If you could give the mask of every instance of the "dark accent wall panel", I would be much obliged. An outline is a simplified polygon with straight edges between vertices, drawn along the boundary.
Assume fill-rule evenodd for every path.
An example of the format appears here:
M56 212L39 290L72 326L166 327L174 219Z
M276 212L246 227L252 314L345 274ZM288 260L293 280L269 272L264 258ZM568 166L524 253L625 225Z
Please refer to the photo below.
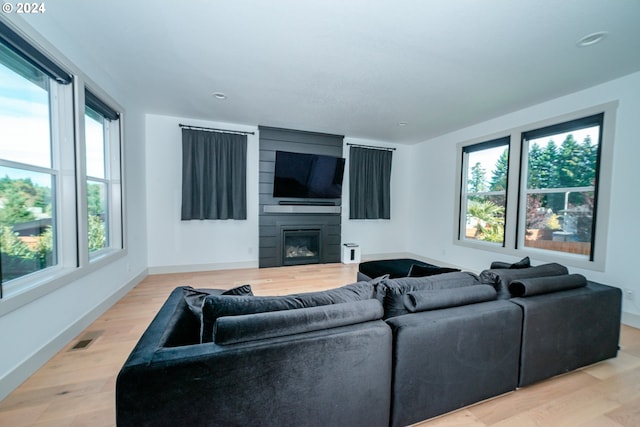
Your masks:
M344 136L260 126L259 179L259 267L266 267L282 266L282 230L296 228L304 229L317 228L321 231L321 263L340 262L341 224L340 209L333 213L275 213L265 212L265 206L274 206L289 202L294 202L311 206L318 202L329 202L335 206L341 206L341 199L312 199L274 198L272 194L275 164L275 151L286 151L342 157Z

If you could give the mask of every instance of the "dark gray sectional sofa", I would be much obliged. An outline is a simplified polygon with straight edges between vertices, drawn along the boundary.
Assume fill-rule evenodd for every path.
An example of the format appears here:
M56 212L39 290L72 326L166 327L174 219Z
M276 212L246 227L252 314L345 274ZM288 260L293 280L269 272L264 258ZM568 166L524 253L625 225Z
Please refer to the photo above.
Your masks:
M620 330L621 290L587 281L556 264L519 269L495 268L484 271L480 276L464 272L452 272L424 277L396 278L381 277L328 291L276 297L253 297L248 286L229 291L175 288L119 372L116 386L116 413L118 426L174 426L179 425L236 426L253 425L276 426L404 426L490 398L549 377L616 356Z

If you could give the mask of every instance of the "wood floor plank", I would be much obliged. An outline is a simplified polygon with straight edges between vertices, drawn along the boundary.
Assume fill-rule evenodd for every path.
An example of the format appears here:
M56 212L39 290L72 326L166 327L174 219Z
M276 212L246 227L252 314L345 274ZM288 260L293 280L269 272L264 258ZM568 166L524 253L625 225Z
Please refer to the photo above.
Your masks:
M117 373L142 334L173 289L178 286L189 285L198 288L229 288L250 283L256 295L278 295L327 289L355 282L357 264L327 264L260 269L246 269L174 274L150 275L133 289L0 403L0 426L31 427L75 427L80 426L115 427L115 385ZM622 325L621 350L617 358L520 389L514 392L417 424L430 427L550 426L623 427L640 425L640 330ZM73 345L87 333L101 330L101 334L84 350L70 350Z

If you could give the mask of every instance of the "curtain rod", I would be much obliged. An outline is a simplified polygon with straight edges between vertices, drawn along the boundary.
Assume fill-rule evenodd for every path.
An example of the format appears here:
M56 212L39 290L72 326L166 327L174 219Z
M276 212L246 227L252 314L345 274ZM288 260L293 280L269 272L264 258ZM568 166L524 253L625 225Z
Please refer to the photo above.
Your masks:
M388 147L384 147L372 146L356 144L350 143L345 144L348 146L349 146L372 149L376 149L386 151L395 151L396 149L397 148Z
M214 132L231 133L245 135L254 135L255 133L256 132L240 131L223 129L213 128L194 126L182 124L179 124L179 127L197 130L201 130Z

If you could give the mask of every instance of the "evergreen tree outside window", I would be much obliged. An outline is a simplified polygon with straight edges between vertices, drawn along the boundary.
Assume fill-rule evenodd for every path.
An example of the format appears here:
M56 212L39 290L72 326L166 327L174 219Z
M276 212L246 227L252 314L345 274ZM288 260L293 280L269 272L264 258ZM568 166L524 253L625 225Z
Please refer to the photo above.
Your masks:
M592 259L594 235L598 179L600 143L603 114L593 116L523 133L523 155L526 171L523 205L525 228L519 232L520 243L526 247L569 253Z
M516 257L530 256L538 262L559 262L576 267L603 271L606 265L608 223L617 102L611 102L565 115L559 119L547 119L532 125L525 124L512 128L505 138L478 143L478 139L459 144L457 149L461 159L458 165L459 192L456 198L456 209L460 216L455 230L456 244Z
M509 139L508 137L463 147L463 175L461 196L462 202L460 229L460 238L471 240L490 242L504 246L508 171Z

